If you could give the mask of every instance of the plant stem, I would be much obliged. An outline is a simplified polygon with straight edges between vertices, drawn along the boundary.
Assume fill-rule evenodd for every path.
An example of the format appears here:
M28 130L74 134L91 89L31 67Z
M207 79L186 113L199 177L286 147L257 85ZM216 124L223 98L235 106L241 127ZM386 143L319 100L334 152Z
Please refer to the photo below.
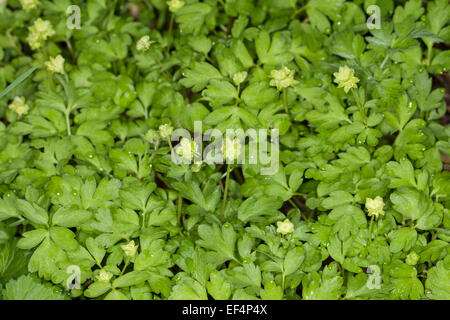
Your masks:
M71 136L70 118L70 112L66 111L65 114L66 124L67 128L67 132L68 136Z
M128 258L127 261L126 261L124 266L120 274L120 275L124 275L123 274L129 263L129 262Z
M160 60L157 56L153 51L151 48L147 51L151 54L152 57L157 63L161 68L162 70L163 66ZM170 81L171 76L167 71L162 71L162 72Z
M177 215L177 219L178 223L180 226L181 228L181 219L182 203L182 198L180 193L178 196L178 202Z
M372 216L369 224L369 243L371 242L372 238L372 227L374 219L374 216Z
M170 138L167 138L167 141L169 145L171 152L173 151L173 148Z
M306 5L302 7L294 11L294 12L291 16L291 20L293 19L299 14L309 8L308 7L307 5Z
M292 206L296 208L300 211L300 209L296 204L295 202L290 199L288 199L288 201Z
M432 44L428 47L427 56L427 65L430 66L431 64L432 54L433 44Z
M222 204L221 213L223 217L225 209L227 198L228 188L229 184L230 170L231 164L228 164L227 167L227 171L225 185L223 200Z
M364 123L367 124L367 119L365 111L363 107L355 90L352 87L352 93L357 104L359 108L361 114L363 118Z
M289 113L287 99L287 91L285 87L283 90L283 101L285 109L285 111L288 115Z
M172 33L174 18L174 14L171 14L169 25L168 36L168 48L169 50L172 43Z
M380 69L383 69L385 64L386 64L390 57L390 54L387 54L385 58L380 66Z
M146 212L144 211L142 215L142 224L141 229L142 231L145 227L146 217Z

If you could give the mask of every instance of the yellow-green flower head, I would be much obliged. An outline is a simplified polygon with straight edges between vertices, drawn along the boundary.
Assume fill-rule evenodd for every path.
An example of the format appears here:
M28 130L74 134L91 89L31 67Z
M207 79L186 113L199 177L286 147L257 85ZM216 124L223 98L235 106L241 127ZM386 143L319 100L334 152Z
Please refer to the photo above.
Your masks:
M180 139L180 143L176 150L176 153L186 161L191 161L194 156L194 155L199 154L199 147L195 141L184 137Z
M236 84L234 85L239 85L245 81L248 75L248 73L244 71L243 72L239 72L233 75L233 82Z
M29 108L27 104L25 102L25 98L23 97L15 97L12 102L8 105L9 110L10 109L20 116L28 113Z
M105 270L102 269L96 277L98 281L103 282L109 282L113 275L109 272Z
M383 211L384 206L384 202L382 197L378 196L374 198L376 199L366 198L366 201L365 206L368 211L368 215L377 217L380 215L384 215L384 209Z
M178 0L171 0L166 2L169 8L169 12L170 11L174 13L184 6L184 1Z
M39 0L20 0L21 5L22 7L25 11L29 11L35 8L39 5Z
M149 36L147 35L146 35L142 37L137 41L136 47L138 51L144 52L149 50L152 43L156 42L155 41L151 41Z
M343 88L347 94L349 90L353 88L357 88L357 84L360 80L358 78L354 76L354 70L350 68L347 66L342 66L344 67L340 67L338 72L333 73L333 74L335 78L334 82L338 84L338 88Z
M144 137L149 141L154 144L157 143L160 137L158 132L152 129L151 129L149 130L148 130Z
M198 172L200 171L202 166L202 162L198 162L200 163L194 163L191 168L192 172Z
M121 245L122 250L124 251L125 255L131 258L135 256L137 251L138 246L136 245L135 244L134 240L131 240L128 244L125 245Z
M406 264L413 266L417 264L420 258L420 257L416 252L412 251L407 255L406 260L405 259Z
M164 124L159 126L159 132L160 136L164 139L166 139L170 138L173 132L173 127L169 124Z
M277 232L283 234L281 235L285 235L294 231L294 226L290 220L288 219L283 220L285 221L278 221L277 224Z
M285 66L278 70L272 70L270 76L273 79L269 82L271 86L276 86L279 91L280 91L285 88L289 87L297 83L299 81L294 80L294 76L295 72L294 70L291 70Z
M65 59L60 55L55 56L57 57L50 57L49 61L48 61L45 63L47 67L48 70L53 73L57 73L64 74L64 65Z
M234 160L239 158L241 154L242 150L241 142L238 138L230 139L228 136L225 141L225 144L222 145L222 152L224 155L227 163L233 162Z
M33 50L40 48L47 39L55 34L55 32L50 22L42 19L38 18L35 22L33 26L29 27L29 34L27 38L27 41Z

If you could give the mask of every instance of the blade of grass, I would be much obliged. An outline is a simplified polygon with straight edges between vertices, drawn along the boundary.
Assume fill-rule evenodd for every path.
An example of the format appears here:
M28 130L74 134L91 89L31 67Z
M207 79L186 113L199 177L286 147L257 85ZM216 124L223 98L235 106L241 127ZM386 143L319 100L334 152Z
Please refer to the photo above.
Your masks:
M0 99L3 97L18 86L24 81L36 70L40 67L40 64L29 69L12 82L1 94L0 92Z

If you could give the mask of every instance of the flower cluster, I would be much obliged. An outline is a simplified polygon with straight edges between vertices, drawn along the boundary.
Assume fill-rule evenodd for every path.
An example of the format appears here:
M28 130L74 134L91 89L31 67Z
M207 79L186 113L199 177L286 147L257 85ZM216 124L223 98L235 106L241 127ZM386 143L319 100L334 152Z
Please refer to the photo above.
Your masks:
M272 70L270 76L273 79L269 82L271 86L276 86L279 91L280 91L285 88L289 87L297 83L299 81L294 80L294 76L295 72L294 70L291 70L285 66L278 70Z
M195 155L199 154L199 147L197 143L193 140L184 137L180 139L180 143L176 149L175 151L183 160L188 162L192 160L192 159Z
M25 98L23 97L15 97L12 102L8 105L9 110L10 109L20 116L28 113L29 108L27 104L25 102Z
M32 49L35 50L41 47L47 39L55 34L55 32L50 22L46 20L43 20L39 17L35 22L29 29L29 34L26 40L29 44Z
M150 142L154 144L156 144L159 140L160 137L158 132L152 129L149 129L145 135L144 134L145 139L146 139Z
M231 163L232 162L240 157L242 150L241 142L238 138L231 139L227 137L224 144L222 146L222 152L224 155L227 163Z
M406 264L413 266L417 264L419 262L420 258L420 257L416 252L412 251L407 256L405 260Z
M366 198L366 201L365 206L368 211L368 215L377 217L380 215L384 215L384 209L383 211L384 206L384 202L382 197L378 196L373 199L370 198Z
M136 49L141 52L144 52L149 50L152 43L156 42L155 41L151 41L149 36L147 35L145 35L138 40L136 45Z
M128 244L124 245L121 245L121 247L127 257L131 258L135 256L137 251L138 246L135 244L134 240L131 240Z
M39 5L39 0L20 0L21 5L22 7L25 11L29 11L35 8Z
M243 72L239 72L233 75L233 82L236 84L234 85L239 85L245 81L248 75L248 73L244 71Z
M184 1L178 0L171 0L167 2L168 8L169 6L169 11L173 12L174 13L184 6Z
M109 272L105 270L102 269L96 277L98 281L103 282L109 282L113 275Z
M294 226L290 220L288 219L283 220L285 221L278 221L277 224L277 232L283 234L281 235L285 235L294 231Z
M357 84L360 80L358 78L354 76L354 70L348 67L349 66L343 66L345 67L340 67L338 72L333 73L333 74L335 78L334 82L338 84L338 88L344 88L345 93L348 93L349 90L353 88L357 88Z
M64 65L65 59L60 55L59 55L55 57L50 57L49 61L48 61L44 64L46 65L48 70L53 73L57 73L64 74Z
M169 139L171 136L173 132L173 127L169 124L164 124L159 126L159 132L160 136L164 139Z

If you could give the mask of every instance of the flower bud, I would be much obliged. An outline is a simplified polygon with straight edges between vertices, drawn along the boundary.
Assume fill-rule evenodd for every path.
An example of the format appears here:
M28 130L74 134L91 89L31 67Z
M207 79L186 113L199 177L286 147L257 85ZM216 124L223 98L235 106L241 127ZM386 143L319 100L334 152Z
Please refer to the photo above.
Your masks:
M289 219L285 219L284 221L278 221L277 224L277 232L283 234L281 235L285 235L294 231L294 225L291 223Z

